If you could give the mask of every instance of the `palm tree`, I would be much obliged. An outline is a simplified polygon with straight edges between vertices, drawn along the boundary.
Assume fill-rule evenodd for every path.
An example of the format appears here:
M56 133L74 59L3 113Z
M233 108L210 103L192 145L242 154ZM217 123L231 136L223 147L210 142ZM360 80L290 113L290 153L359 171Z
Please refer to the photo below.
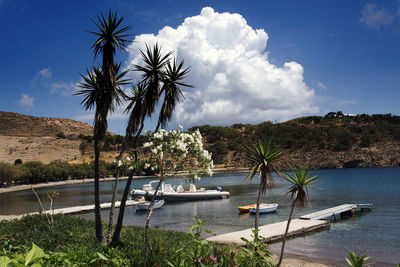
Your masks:
M146 52L141 51L142 59L144 63L144 66L138 65L134 65L134 70L142 72L142 82L146 84L146 91L144 99L144 105L146 108L146 116L150 116L152 115L159 100L160 92L160 84L164 79L165 74L164 69L167 63L169 62L172 52L167 53L166 55L162 55L161 51L161 47L156 43L152 50L146 45Z
M133 26L119 27L124 18L117 19L117 12L114 13L110 10L108 14L107 19L101 12L100 16L97 16L98 20L97 22L91 19L91 21L98 27L98 32L94 32L90 31L89 32L97 36L97 40L95 42L92 46L94 53L95 59L100 53L102 56L102 69L105 80L106 86L110 90L114 87L116 79L115 78L117 72L115 68L114 58L117 47L120 51L127 47L127 43L131 40L125 39L131 35L125 33L133 28L131 27Z
M102 56L102 63L101 70L97 68L93 68L94 76L89 78L90 82L97 81L96 88L91 88L91 84L86 82L85 78L81 86L84 90L90 90L86 92L77 93L86 95L89 100L91 95L95 95L94 91L99 91L103 97L95 101L96 107L94 137L95 163L95 184L95 213L96 237L99 242L103 243L104 239L101 222L100 207L99 184L99 160L100 156L99 141L105 138L107 127L107 118L108 112L113 110L113 104L116 99L119 105L119 93L117 83L117 74L120 66L114 64L114 58L117 47L120 50L127 47L129 40L125 39L130 35L125 33L132 28L131 26L123 27L119 27L124 18L117 19L117 13L110 10L106 18L102 13L97 17L99 21L90 20L98 27L98 32L90 32L98 37L92 46L95 58L101 54ZM85 105L86 109L94 104ZM88 72L88 77L90 76Z
M279 173L274 166L275 162L281 159L282 155L282 150L276 148L271 145L271 140L266 139L265 138L263 142L259 141L254 143L249 146L245 146L246 152L245 158L250 162L253 167L251 168L250 172L246 178L248 180L252 180L254 176L258 173L260 178L260 184L257 199L256 213L255 222L256 235L258 236L259 213L259 207L261 195L265 193L267 188L270 189L272 188L272 171Z
M138 147L137 146L137 140L143 128L145 115L144 97L145 93L145 86L143 83L139 83L138 85L132 88L132 97L125 97L130 102L125 110L126 114L132 109L128 122L126 130L126 134L124 139L119 157L121 158L126 148L126 144L128 139L135 135L134 142L134 148ZM122 229L125 208L133 176L133 171L131 171L128 176L128 178L121 201L120 208L117 221L114 232L112 237L111 244L115 246L120 242L120 233ZM138 160L137 151L135 148L135 159L136 165ZM119 173L118 171L117 175L116 182L118 181Z
M105 86L105 78L101 69L97 67L93 67L91 72L87 68L87 76L81 75L83 81L78 84L83 89L79 91L74 95L83 95L84 97L81 103L84 105L85 110L90 110L95 109L94 126L94 130L95 170L95 179L94 183L95 187L95 211L96 233L96 237L100 243L104 241L104 240L101 222L100 210L99 175L99 167L100 149L99 142L104 139L108 127L107 118L109 112L113 112L117 103L118 106L121 102L120 97L123 93L119 85L127 84L127 80L122 79L127 72L126 71L116 75L115 81L115 85L112 90L107 90ZM118 73L121 65L115 65L114 68L117 74Z
M160 94L164 93L164 98L162 106L160 112L157 126L155 130L157 132L160 126L165 127L167 123L172 117L172 115L177 103L179 103L181 97L184 97L182 92L179 86L194 87L182 81L186 76L189 71L189 68L183 69L184 59L178 64L175 58L172 63L168 62L165 73L163 83Z
M299 170L293 171L292 175L287 174L281 177L290 183L290 188L285 194L285 195L290 193L292 201L291 208L282 244L280 259L277 265L279 267L282 262L285 244L287 235L292 217L295 206L296 206L302 209L305 205L305 202L310 203L308 197L308 191L307 187L310 185L315 183L315 180L319 177L312 173L308 175L308 170L305 168L300 168Z

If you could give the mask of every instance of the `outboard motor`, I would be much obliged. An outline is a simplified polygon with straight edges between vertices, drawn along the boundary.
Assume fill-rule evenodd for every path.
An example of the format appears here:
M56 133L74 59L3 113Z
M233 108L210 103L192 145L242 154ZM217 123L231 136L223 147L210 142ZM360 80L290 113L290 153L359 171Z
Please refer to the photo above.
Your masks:
M222 192L223 191L222 187L218 186L216 188L217 191Z

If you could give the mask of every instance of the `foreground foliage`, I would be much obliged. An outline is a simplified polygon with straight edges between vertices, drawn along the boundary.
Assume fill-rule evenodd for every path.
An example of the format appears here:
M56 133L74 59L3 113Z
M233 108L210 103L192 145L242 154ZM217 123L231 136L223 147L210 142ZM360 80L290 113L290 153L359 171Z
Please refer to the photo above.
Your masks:
M18 262L23 265L28 261L28 266L60 266L144 266L143 252L144 236L144 228L132 226L124 227L121 234L121 245L115 248L101 246L96 240L94 222L70 216L58 215L54 216L54 226L51 232L45 222L45 218L40 215L22 217L22 219L9 222L4 221L0 222L0 267L2 262L13 261L16 267ZM249 264L249 258L245 255L254 248L250 247L245 250L210 243L200 238L203 232L209 233L203 221L197 219L196 224L191 228L192 234L161 230L154 230L150 232L153 251L152 255L147 258L147 266L269 266L268 257L264 257L265 261L260 265ZM270 254L264 250L260 255L266 256ZM266 246L261 247L260 242L256 247L265 250Z

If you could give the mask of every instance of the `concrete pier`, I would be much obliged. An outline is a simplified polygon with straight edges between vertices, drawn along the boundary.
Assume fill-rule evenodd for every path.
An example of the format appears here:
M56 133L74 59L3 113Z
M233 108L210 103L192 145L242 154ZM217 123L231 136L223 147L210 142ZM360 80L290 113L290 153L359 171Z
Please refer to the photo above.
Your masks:
M321 220L309 220L293 219L291 222L288 233L288 237L292 237L328 228L330 227L330 222ZM243 237L250 241L254 239L250 236L253 234L252 229L247 229L245 230L239 231L215 236L207 238L207 240L213 242L221 244L226 244L244 246L245 242L241 238ZM286 229L287 221L282 221L284 222L280 222L259 227L259 237L261 235L266 243L271 243L282 239Z
M86 213L93 212L95 208L94 204L92 205L80 206L64 208L56 209L52 210L54 214L69 214L69 215ZM39 212L35 212L26 214L18 215L0 215L0 221L3 220L8 220L19 219L27 215L32 215L39 214ZM142 202L131 200L127 200L126 205L126 207L136 205ZM100 206L102 210L109 209L111 208L111 203L101 203ZM120 207L120 201L115 202L115 207L118 208ZM43 211L48 214L52 213L52 211L50 210Z
M320 211L315 212L305 215L301 216L300 219L311 220L319 220L328 218L332 217L335 219L340 219L340 217L344 215L348 215L350 216L355 213L364 209L369 209L373 205L371 204L345 204L338 206Z
M372 204L344 204L339 206L301 216L299 219L292 219L287 236L288 238L325 229L330 228L330 220L321 220L332 217L336 220L345 215L353 216L356 212L371 208ZM226 244L244 246L245 242L241 238L243 237L252 242L252 229L247 229L245 230L219 235L207 238L207 240L213 242L221 244ZM286 229L287 221L261 226L259 228L259 236L263 237L264 242L269 243L282 240Z

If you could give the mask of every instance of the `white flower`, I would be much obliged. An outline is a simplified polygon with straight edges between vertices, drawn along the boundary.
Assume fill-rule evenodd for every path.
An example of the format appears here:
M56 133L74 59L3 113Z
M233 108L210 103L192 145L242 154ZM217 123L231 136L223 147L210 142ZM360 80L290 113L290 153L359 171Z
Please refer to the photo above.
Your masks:
M181 130L183 130L183 126L181 125L180 125L177 127Z
M147 142L143 144L143 147L146 148L151 146L152 144L152 142Z
M151 166L150 165L149 163L145 163L144 166L145 169L147 169Z
M118 160L118 166L117 164L118 167L122 166L122 161L120 160Z

